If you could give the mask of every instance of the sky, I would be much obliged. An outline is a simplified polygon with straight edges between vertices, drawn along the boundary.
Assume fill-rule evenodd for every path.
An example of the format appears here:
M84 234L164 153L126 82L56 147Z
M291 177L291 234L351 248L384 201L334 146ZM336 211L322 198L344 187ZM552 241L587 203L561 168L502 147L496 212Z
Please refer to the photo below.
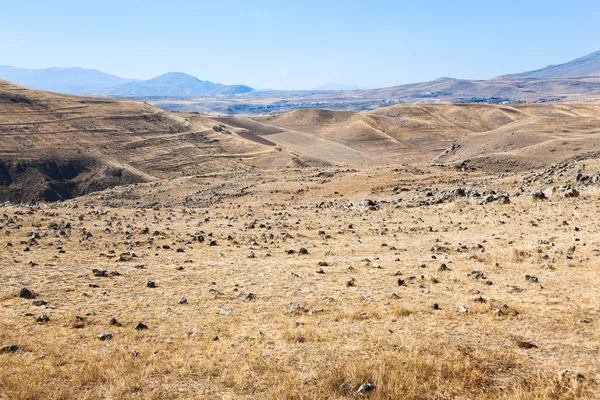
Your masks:
M487 79L500 75L525 71L572 60L600 49L600 1L510 0L497 1L437 0L404 1L400 0L276 0L173 0L169 1L105 0L101 1L41 0L16 1L0 0L0 64L23 68L76 67L96 69L126 78L148 79L171 71L188 73L201 79L227 84L245 84L258 89L309 89L333 82L371 88L425 81L445 76L472 79Z

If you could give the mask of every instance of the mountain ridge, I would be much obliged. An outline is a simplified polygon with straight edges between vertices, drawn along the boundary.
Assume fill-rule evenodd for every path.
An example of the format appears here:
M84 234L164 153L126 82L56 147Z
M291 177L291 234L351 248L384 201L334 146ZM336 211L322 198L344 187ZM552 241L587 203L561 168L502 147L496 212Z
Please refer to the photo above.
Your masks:
M236 95L250 92L255 90L245 85L226 85L209 81L202 81L191 75L180 72L169 72L148 80L125 79L117 76L105 73L99 70L74 67L65 68L53 67L42 69L26 69L10 66L0 66L0 79L28 88L64 94L87 96L129 96L133 97L146 96L200 96L209 94L220 95Z
M543 79L585 77L593 77L600 76L600 50L587 55L561 64L551 65L540 69L519 73L500 76L499 78L524 78Z

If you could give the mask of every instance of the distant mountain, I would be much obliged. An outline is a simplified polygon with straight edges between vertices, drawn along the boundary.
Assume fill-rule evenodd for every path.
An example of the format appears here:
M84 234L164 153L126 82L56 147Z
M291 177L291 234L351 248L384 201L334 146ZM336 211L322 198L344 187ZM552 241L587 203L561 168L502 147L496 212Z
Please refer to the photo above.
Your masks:
M244 85L227 85L213 90L207 93L209 95L215 95L230 96L242 94L252 92L254 92L254 89L248 86Z
M36 69L24 69L8 66L0 66L0 79L6 80L21 86L36 89L66 94L83 95L90 95L102 93L110 88L134 81L125 79L96 70L80 68L58 68Z
M359 90L364 89L364 88L354 85L348 85L335 83L331 83L329 84L323 85L316 88L313 90L335 91L348 91Z
M512 77L525 78L546 79L561 78L584 77L589 77L600 76L600 50L591 54L563 64L553 65L537 70L509 75L502 76L501 78L508 78Z
M190 75L177 72L171 72L146 81L134 82L122 85L107 92L108 95L127 96L193 96L202 95L214 90L224 87L224 85L213 83L209 81L202 81Z
M212 95L231 96L255 91L246 85L225 85L208 81L202 81L193 76L177 72L171 72L146 81L140 80L125 79L96 70L73 68L24 69L8 66L0 66L0 79L8 81L29 88L59 93L77 95L92 95L130 97L175 96L191 96Z

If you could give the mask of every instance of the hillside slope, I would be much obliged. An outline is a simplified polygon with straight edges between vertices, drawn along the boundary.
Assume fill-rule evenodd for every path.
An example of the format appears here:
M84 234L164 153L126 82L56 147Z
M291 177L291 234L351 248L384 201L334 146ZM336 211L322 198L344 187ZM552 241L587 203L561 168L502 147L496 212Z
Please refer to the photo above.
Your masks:
M504 76L507 77L517 77L526 78L545 79L579 77L600 76L600 51L598 51L585 56L566 63L555 65L551 65L541 69Z
M252 154L270 147L212 130L215 122L200 116L189 119L165 112L145 103L108 99L76 97L26 89L0 80L0 201L59 200L118 185L210 171L219 171L238 168L240 162L237 157L223 158L221 154Z

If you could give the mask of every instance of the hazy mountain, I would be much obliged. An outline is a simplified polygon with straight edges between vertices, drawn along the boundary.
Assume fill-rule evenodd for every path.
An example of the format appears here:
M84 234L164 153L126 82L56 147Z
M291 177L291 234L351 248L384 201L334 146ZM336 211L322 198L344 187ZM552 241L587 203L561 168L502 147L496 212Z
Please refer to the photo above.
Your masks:
M225 85L208 81L202 81L193 76L184 73L174 72L170 72L155 78L145 81L134 82L119 86L106 93L110 96L129 96L133 97L148 96L190 96L213 95L232 95L250 92L255 90L247 86L241 85Z
M124 84L133 81L125 79L96 70L80 68L58 68L36 69L24 69L8 66L0 66L0 79L6 80L24 87L60 93L80 95L87 95L98 94L103 92L110 88Z
M254 91L254 89L248 86L244 85L227 85L213 90L207 93L209 95L215 95L230 96L248 93Z
M77 95L100 95L133 97L148 96L187 96L216 95L231 96L250 92L255 90L245 85L225 85L208 81L202 81L190 75L176 72L171 72L146 81L140 80L125 79L96 70L76 68L21 69L9 66L0 66L0 78L24 87L52 92Z
M346 91L359 90L364 89L364 88L354 85L349 85L334 83L330 83L318 87L313 90L317 90L336 91Z
M171 72L146 81L134 82L119 86L107 92L108 95L129 96L194 96L204 94L216 89L222 88L224 85L218 84L208 81L202 81L190 75L177 72Z
M600 76L600 51L598 51L588 55L569 62L557 65L553 65L537 70L504 76L500 78L511 77L531 78L542 79L578 77Z

